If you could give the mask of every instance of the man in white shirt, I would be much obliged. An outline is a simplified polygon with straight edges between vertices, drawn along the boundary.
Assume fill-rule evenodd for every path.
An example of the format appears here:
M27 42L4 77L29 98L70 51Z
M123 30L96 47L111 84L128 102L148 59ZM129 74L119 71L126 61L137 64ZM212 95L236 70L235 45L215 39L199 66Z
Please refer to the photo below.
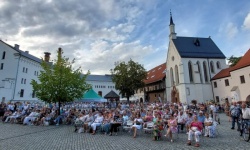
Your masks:
M177 124L180 125L181 129L181 131L183 131L185 123L185 119L186 119L184 114L183 111L180 111L177 117Z
M211 117L212 117L215 122L216 120L216 108L214 104L211 104L210 107Z
M249 130L250 132L250 108L245 107L247 106L245 102L243 102L241 106L242 106L242 110L241 108L242 112L242 121L248 123ZM241 129L241 134L240 135L242 136L243 131ZM244 125L243 123L241 124L242 126L243 129L243 125Z

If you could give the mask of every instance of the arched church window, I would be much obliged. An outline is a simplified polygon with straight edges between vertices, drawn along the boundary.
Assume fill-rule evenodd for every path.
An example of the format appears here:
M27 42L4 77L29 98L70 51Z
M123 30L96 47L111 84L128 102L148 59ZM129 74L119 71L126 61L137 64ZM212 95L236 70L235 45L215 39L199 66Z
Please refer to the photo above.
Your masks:
M206 63L204 60L203 64L204 76L205 82L209 82L208 81L207 68Z
M215 73L214 68L214 64L212 60L210 63L210 69L212 73Z
M191 61L188 62L189 78L191 83L194 82L193 75L193 70Z
M216 63L217 69L220 69L221 68L220 63L218 60Z
M201 83L203 83L203 79L201 70L200 63L201 62L197 61L198 73L199 71L200 79Z
M174 84L174 80L173 69L171 66L170 71L170 75L171 79L170 77L171 81L171 86L175 85Z
M178 67L179 66L175 65L175 74L176 84L179 84L179 78Z
M2 55L2 59L5 59L6 52L4 51Z

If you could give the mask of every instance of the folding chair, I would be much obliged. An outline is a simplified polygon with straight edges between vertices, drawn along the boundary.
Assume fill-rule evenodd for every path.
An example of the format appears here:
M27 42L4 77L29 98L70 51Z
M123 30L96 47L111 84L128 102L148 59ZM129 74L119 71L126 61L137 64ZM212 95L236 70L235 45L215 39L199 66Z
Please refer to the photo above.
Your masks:
M133 124L133 121L129 120L129 122L128 120L124 126L123 124L123 131L128 131L129 133L131 129Z
M146 125L146 127L142 129L146 132L144 133L152 133L154 129L153 130L154 124L154 122L147 122Z

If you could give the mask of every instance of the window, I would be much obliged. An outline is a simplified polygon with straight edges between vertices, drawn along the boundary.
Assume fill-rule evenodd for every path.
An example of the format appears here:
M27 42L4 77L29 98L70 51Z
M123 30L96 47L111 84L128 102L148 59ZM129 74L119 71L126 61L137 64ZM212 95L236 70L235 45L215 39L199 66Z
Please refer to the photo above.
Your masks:
M241 77L240 75L240 81L242 84L245 83L245 79L243 74Z
M25 67L23 67L23 72L25 72Z
M98 91L98 95L102 97L102 91Z
M2 59L5 59L5 56L6 52L4 50L2 57Z
M176 64L175 69L175 74L176 84L179 84L179 79L178 66Z
M204 75L205 82L208 82L208 78L207 71L206 62L204 61L203 63Z
M170 74L171 82L171 86L175 85L174 84L174 80L173 69L171 66L170 70Z
M198 70L200 77L201 84L202 82L203 84L203 80L201 71L200 67L200 63L201 62L197 61Z
M5 63L1 63L0 70L3 70L4 64Z
M214 68L214 64L212 60L210 63L210 65L211 73L215 73Z
M187 95L190 95L190 88L188 86L186 89Z
M20 93L20 97L23 97L24 95L24 89L21 89Z
M190 83L194 82L193 76L193 72L192 63L190 62L188 63L189 75Z
M35 70L34 75L36 76L37 75Z
M23 77L21 80L21 84L23 84L23 79L24 81Z
M220 69L221 68L220 63L218 60L216 63L217 69Z
M28 69L27 67L25 72L28 73Z
M214 88L217 88L217 82L214 82Z
M32 98L35 98L35 90L33 90L32 93Z
M229 80L227 79L225 79L225 86L229 86Z
M216 96L216 102L219 103L219 96Z
M24 79L24 84L26 84L26 79Z

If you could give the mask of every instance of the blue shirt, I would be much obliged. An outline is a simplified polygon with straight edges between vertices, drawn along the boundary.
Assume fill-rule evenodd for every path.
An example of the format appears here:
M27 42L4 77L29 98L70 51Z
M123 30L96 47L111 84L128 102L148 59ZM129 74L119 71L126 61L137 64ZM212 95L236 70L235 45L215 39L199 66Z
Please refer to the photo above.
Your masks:
M197 117L198 121L204 123L205 119L205 116L203 114L202 116L198 115Z

